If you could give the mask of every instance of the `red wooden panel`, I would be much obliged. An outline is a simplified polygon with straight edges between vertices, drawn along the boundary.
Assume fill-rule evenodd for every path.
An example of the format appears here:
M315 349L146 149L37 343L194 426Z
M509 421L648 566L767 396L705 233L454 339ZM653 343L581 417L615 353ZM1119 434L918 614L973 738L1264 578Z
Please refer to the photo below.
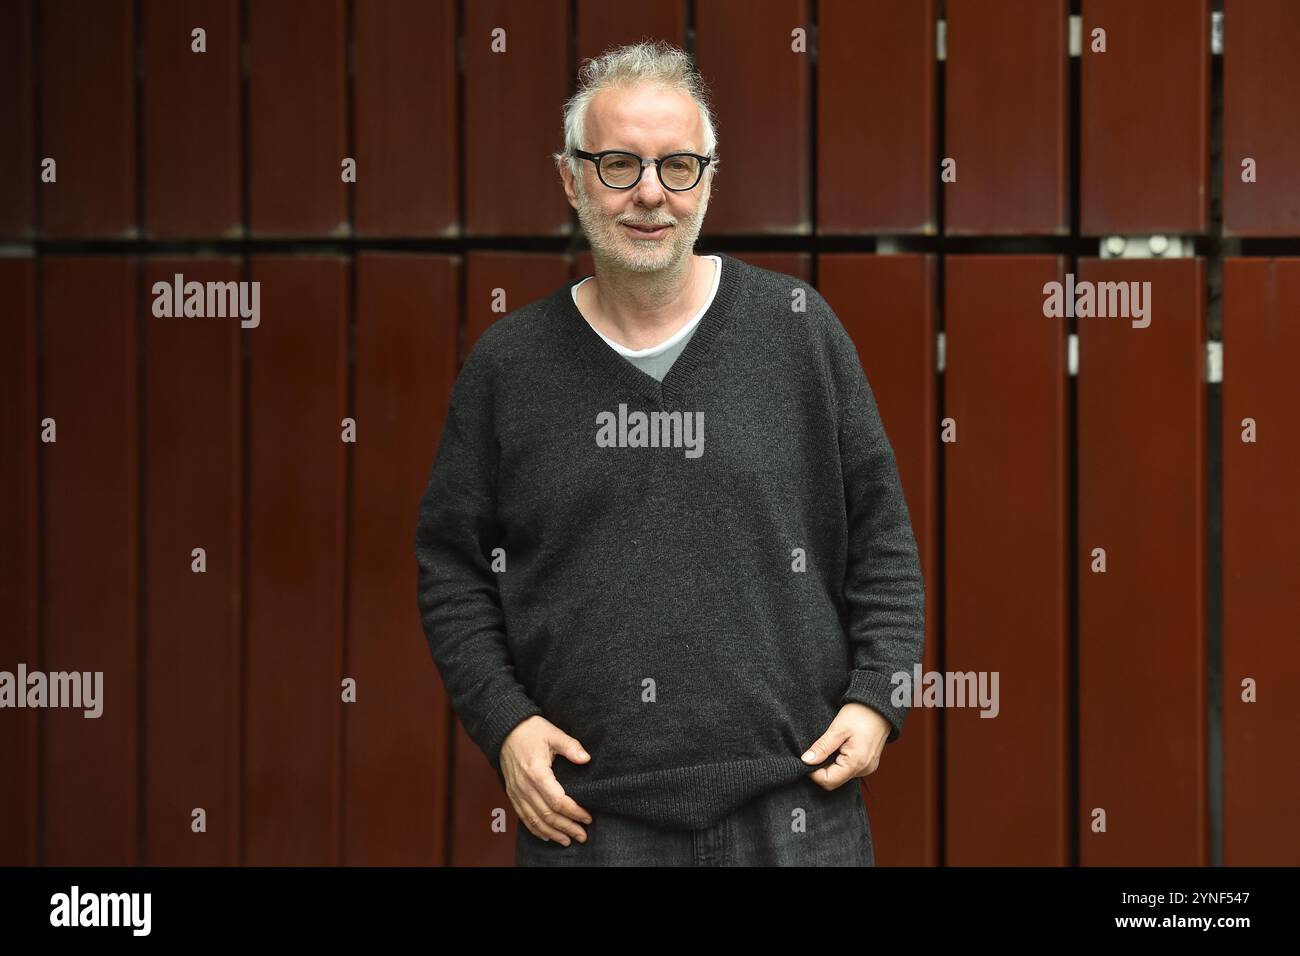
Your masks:
M613 5L603 0L578 0L576 32L577 57L579 61L596 56L610 47L639 41L645 39L662 39L680 48L686 49L686 5L684 0L665 0L661 3Z
M956 160L956 182L941 183L947 234L1064 234L1068 232L1066 131L1067 125L1067 4L1062 0L947 0L946 122L945 156Z
M811 254L804 252L772 253L739 252L732 254L737 258L759 267L794 277L807 284L812 283L812 269ZM706 251L700 255L708 255Z
M811 49L811 22L807 0L696 0L696 54L701 71L713 91L720 163L703 229L709 234L810 234L810 52L794 52L792 30L803 29Z
M4 0L0 10L6 29L0 33L0 87L8 92L0 99L0 129L5 131L4 141L0 145L0 237L30 238L34 233L34 191L37 187L38 170L33 143L34 128L33 123L34 72L32 41L33 31L33 0Z
M136 235L136 134L133 0L68 0L58 3L39 5L40 130L37 163L51 157L57 164L57 183L40 182L40 169L35 174L40 187L41 229L48 238L74 236L132 238Z
M943 443L945 462L946 672L998 677L997 692L986 711L983 702L945 708L946 861L947 865L1062 866L1070 862L1069 616L1066 319L1046 319L1042 312L1044 284L1063 279L1064 267L1058 256L975 256L946 258L944 417L955 421L956 441Z
M1295 820L1300 801L1300 766L1294 757L1296 729L1300 726L1300 654L1296 643L1300 565L1295 543L1300 537L1300 511L1294 503L1300 480L1300 393L1296 389L1293 362L1300 345L1300 259L1268 260L1227 259L1224 267L1223 494L1223 671L1224 865L1300 866L1300 829ZM1257 683L1256 703L1244 703L1242 682L1249 677ZM1243 419L1255 420L1255 442L1243 442Z
M461 174L458 165L458 124L456 118L456 4L451 0L391 0L382 4L364 3L353 6L356 59L354 84L355 134L358 174L355 214L358 234L368 236L455 236L459 231L456 190Z
M258 236L309 235L347 235L349 230L345 190L352 187L342 181L342 163L346 155L346 78L344 0L321 0L311 6L309 16L301 4L290 0L262 0L247 5L250 66L248 85L248 116L249 214L251 231ZM367 172L358 168L358 179Z
M143 126L144 228L147 235L162 237L234 237L241 236L242 154L239 4L233 0L143 0ZM193 52L191 32L198 27L206 30L206 53Z
M938 592L937 529L934 264L933 256L913 255L887 256L839 254L818 257L819 289L855 342L895 455L918 546L921 567L926 586L926 638L922 664L926 671L935 668L937 659L935 623ZM909 714L900 741L885 748L879 769L863 783L878 865L939 865L938 719L933 709L917 708Z
M1209 169L1210 7L1208 0L1084 0L1081 72L1081 231L1086 234L1161 232L1202 233L1208 230ZM1106 30L1106 53L1091 53L1093 29Z
M451 727L449 706L423 634L414 600L411 544L414 533L413 503L419 500L433 460L457 366L458 260L445 256L368 254L358 257L354 409L363 439L354 447L352 472L348 644L345 673L358 681L358 702L346 712L344 863L366 865L427 865L444 862L447 844L448 766Z
M243 330L250 348L247 394L247 597L244 678L245 743L242 862L254 865L324 865L338 863L342 713L341 686L343 671L345 447L341 421L352 412L346 406L346 304L348 300L348 264L337 257L265 257L253 259L252 280L260 282L261 325Z
M487 758L467 734L457 717L455 727L452 811L452 865L475 865L507 866L513 864L517 822L513 808ZM568 256L553 254L478 252L465 257L466 315L461 355L467 357L482 331L499 318L553 292L569 281L571 268ZM508 824L504 834L491 830L493 809L505 808ZM493 303L503 294L505 312L493 312Z
M0 485L6 492L0 499L0 565L6 569L0 576L0 648L0 668L14 673L18 662L39 670L37 579L39 565L37 460L39 452L40 416L36 390L35 266L32 258L1 258L0 263L0 302L6 303L0 321L6 347L0 350L0 405L9 413L0 440ZM7 764L0 786L0 866L34 866L37 861L38 740L37 735L37 711L24 709L5 712L0 720L0 750Z
M875 232L903 234L936 232L935 191L935 12L933 0L823 0L819 6L817 227L820 234Z
M145 561L144 860L147 865L232 865L238 863L239 820L241 608L241 490L240 319L154 316L155 282L172 286L178 273L184 282L236 282L242 278L238 259L176 259L149 260L143 266L145 461ZM192 832L194 809L206 811L206 833ZM203 548L206 571L197 574L193 569L193 549Z
M1078 317L1078 658L1080 817L1078 821L1081 864L1198 866L1208 863L1206 747L1205 538L1205 359L1204 262L1200 260L1082 260L1078 265L1080 282L1150 282L1149 326L1136 329L1128 318ZM1093 550L1105 549L1106 573L1093 573ZM1094 809L1105 810L1106 832L1093 832Z
M520 824L512 804L482 752L466 732L462 723L456 717L454 738L452 814L451 832L452 850L450 861L452 866L514 866L516 840ZM504 811L506 826L505 831L496 831L493 826L499 810Z
M562 105L572 88L566 55L570 36L569 0L537 0L524 4L502 0L484 0L465 6L464 46L465 60L465 231L467 235L568 235L572 230L569 207L550 154L563 148ZM503 37L506 52L493 52L494 43L499 47Z
M85 707L43 710L44 824L41 862L56 866L116 866L137 864L139 608L138 325L137 264L124 258L53 258L41 262L43 390L38 415L57 422L57 442L41 445L44 491L44 672L103 673L98 689L101 716L87 719Z
M1224 0L1223 105L1223 230L1225 235L1300 236L1300 230L1300 128L1295 107L1300 100L1300 62L1295 53L1295 41L1300 35L1300 5L1290 0ZM1242 182L1242 161L1247 158L1255 160L1255 182Z
M542 254L503 252L474 252L466 256L466 311L461 356L468 356L479 336L489 325L506 314L554 292L569 280L571 268L567 257L561 254Z

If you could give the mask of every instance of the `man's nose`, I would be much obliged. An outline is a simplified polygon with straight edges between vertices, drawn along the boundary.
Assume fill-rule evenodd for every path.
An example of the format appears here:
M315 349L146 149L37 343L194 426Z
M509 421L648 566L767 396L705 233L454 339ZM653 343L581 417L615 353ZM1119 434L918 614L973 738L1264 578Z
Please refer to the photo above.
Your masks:
M665 192L659 180L657 164L649 160L644 160L642 174L635 190L638 200L646 205L659 205L666 199Z

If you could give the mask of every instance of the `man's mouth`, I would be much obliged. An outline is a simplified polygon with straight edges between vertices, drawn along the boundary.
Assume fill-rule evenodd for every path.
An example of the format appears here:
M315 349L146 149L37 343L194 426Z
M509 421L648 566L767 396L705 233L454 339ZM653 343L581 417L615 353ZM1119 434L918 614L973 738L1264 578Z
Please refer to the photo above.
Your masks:
M623 223L624 227L629 230L632 234L638 238L647 239L656 239L666 235L669 226L665 224L660 224L638 225L627 223Z

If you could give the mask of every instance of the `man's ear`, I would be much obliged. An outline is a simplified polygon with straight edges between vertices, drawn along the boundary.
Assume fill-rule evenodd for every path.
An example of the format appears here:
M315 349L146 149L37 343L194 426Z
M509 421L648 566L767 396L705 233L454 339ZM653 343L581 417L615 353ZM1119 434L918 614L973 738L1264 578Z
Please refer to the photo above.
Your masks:
M559 172L566 197L569 203L574 209L578 209L578 203L573 174L567 163L562 162L559 166Z

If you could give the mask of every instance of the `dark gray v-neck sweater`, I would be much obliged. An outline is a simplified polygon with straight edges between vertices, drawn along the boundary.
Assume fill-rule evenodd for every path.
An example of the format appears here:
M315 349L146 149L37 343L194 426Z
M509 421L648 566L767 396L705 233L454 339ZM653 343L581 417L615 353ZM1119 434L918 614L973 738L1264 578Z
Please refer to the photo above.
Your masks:
M924 639L924 590L914 537L893 454L853 342L819 292L798 280L723 254L722 284L691 339L660 383L610 348L577 311L567 286L498 320L480 337L458 377L428 485L420 501L415 541L419 611L435 662L458 716L499 774L501 742L520 721L538 713L581 742L593 758L584 765L556 756L552 768L565 791L598 818L602 811L634 816L658 826L697 829L713 825L749 798L813 771L800 757L848 700L867 704L886 717L897 740L908 708L890 677L920 663Z

